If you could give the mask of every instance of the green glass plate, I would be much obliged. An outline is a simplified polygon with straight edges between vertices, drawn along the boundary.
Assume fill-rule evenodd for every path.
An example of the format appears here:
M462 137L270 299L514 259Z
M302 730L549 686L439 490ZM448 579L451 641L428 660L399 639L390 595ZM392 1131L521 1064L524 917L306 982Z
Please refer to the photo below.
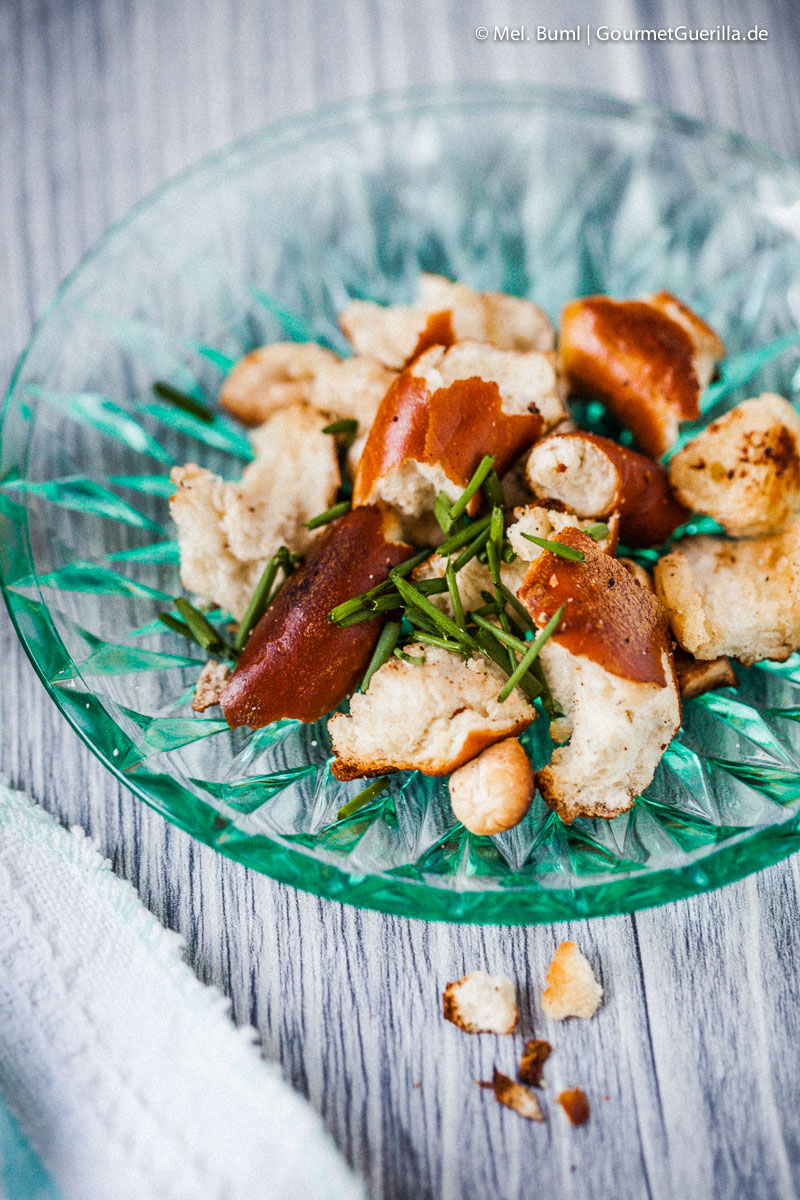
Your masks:
M310 337L344 350L335 315L352 296L391 301L409 300L420 269L535 298L553 315L574 295L599 289L621 297L664 287L681 295L722 331L733 355L795 331L800 273L800 170L738 137L647 107L577 93L489 85L362 100L274 125L167 184L110 231L66 282L36 327L5 400L0 463L0 562L5 598L23 644L56 705L110 770L167 819L241 863L319 895L409 916L485 922L534 922L630 910L700 892L751 872L800 848L800 658L741 671L741 686L687 703L682 729L635 809L611 822L579 821L567 829L537 798L524 824L494 839L477 838L452 822L445 781L398 773L387 793L348 820L336 821L337 808L360 787L333 780L324 721L310 728L288 720L259 732L229 731L218 715L191 716L189 700L202 655L154 621L167 598L180 592L165 480L171 464L194 460L228 477L238 475L249 451L243 432L216 410L218 385L229 364L255 344ZM721 403L767 389L794 395L797 352L789 349ZM160 378L214 407L210 422L170 407L151 393ZM552 751L542 718L525 735L538 766Z

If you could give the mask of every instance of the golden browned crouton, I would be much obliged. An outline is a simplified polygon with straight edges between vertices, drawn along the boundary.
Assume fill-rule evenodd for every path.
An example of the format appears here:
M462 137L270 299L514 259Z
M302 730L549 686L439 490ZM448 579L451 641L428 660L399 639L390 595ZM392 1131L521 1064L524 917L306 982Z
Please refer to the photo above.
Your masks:
M448 784L453 815L470 831L479 835L493 835L514 827L522 821L529 810L535 790L533 771L525 750L516 738L508 738L489 747L476 757L459 768L451 776Z
M511 1109L526 1119L543 1123L545 1119L538 1099L534 1092L522 1084L518 1083L495 1069L492 1082L492 1087L496 1099L503 1105Z
M266 421L277 409L293 404L309 401L314 380L318 372L338 362L338 355L314 343L296 343L288 342L268 345L255 349L237 362L225 378L219 396L221 406L245 425L259 425Z
M571 1125L578 1126L585 1124L590 1118L591 1112L587 1097L580 1088L563 1090L558 1097L558 1101Z
M765 394L741 403L711 424L676 453L669 465L670 482L684 504L713 518L733 537L753 537L780 531L796 514L800 505L800 418L792 405L777 394Z
M720 537L700 536L685 539L656 564L654 577L657 593L666 610L672 630L681 646L697 659L708 660L727 655L747 665L765 659L784 661L800 646L800 519L779 534L733 542Z
M545 1063L552 1051L552 1045L545 1040L537 1039L530 1039L526 1043L519 1067L518 1074L520 1082L535 1087L542 1087L542 1075Z
M231 670L230 664L213 660L209 660L202 669L195 686L192 703L192 709L197 712L202 712L219 704L221 694L230 676Z

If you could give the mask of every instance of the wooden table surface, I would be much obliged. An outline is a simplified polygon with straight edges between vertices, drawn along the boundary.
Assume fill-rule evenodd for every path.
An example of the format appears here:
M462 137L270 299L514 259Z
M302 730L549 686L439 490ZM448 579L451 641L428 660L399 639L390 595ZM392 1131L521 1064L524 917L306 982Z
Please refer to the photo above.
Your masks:
M258 1027L267 1055L281 1059L286 1075L318 1110L347 1158L364 1174L371 1197L424 1198L610 1197L787 1198L800 1195L800 987L798 983L800 867L797 858L713 894L632 916L529 928L468 927L391 918L304 895L231 863L170 826L115 782L62 719L37 681L4 612L0 618L0 778L26 791L63 821L83 825L159 918L185 936L192 965L231 996L235 1019ZM800 158L800 8L790 0L746 4L743 0L561 0L297 0L0 0L0 379L4 384L39 312L62 277L111 222L168 176L237 136L287 114L374 90L458 79L532 81L585 86L656 101L735 129ZM523 1033L545 1030L537 997L553 947L566 936L578 941L602 973L607 1001L594 1021L557 1028L548 1079L549 1121L536 1127L505 1111L472 1081L514 1066L518 1040L466 1037L440 1019L442 983L478 967L511 974L523 996ZM755 44L631 43L583 45L479 42L476 26L524 22L565 27L586 20L619 28L760 24L769 39ZM594 1106L590 1125L573 1131L551 1101L561 1086L582 1085Z

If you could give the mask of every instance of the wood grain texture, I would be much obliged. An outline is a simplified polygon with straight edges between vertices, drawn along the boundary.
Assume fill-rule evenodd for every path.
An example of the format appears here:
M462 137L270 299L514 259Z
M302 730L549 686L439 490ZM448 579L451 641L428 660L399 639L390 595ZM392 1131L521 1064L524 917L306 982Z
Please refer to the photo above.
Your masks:
M83 825L162 921L183 933L197 973L227 991L237 1020L257 1025L266 1051L321 1113L346 1156L365 1174L372 1197L450 1200L479 1197L749 1198L788 1200L800 1192L800 1010L797 858L715 894L629 917L524 929L435 925L364 913L293 891L230 863L171 827L116 784L75 736L46 697L3 614L0 623L2 775L68 823ZM539 0L534 10L521 0L296 0L292 5L246 0L0 0L0 378L4 383L36 317L60 280L109 223L166 177L236 136L286 114L377 89L457 79L522 80L595 87L654 100L731 127L796 156L800 155L800 9L789 0L749 5L743 0ZM495 1066L512 1074L523 1038L466 1037L439 1018L441 987L465 969L505 970L517 980L523 1005L522 1034L547 1036L556 1047L547 1069L547 1125L531 1127L474 1085ZM619 26L760 24L770 32L766 44L718 46L687 44L582 46L478 43L476 25L524 21L565 26L586 18ZM602 974L607 1002L591 1023L550 1024L540 1015L539 994L551 952L564 936L576 938ZM552 1101L559 1089L583 1086L594 1109L589 1125L573 1131Z

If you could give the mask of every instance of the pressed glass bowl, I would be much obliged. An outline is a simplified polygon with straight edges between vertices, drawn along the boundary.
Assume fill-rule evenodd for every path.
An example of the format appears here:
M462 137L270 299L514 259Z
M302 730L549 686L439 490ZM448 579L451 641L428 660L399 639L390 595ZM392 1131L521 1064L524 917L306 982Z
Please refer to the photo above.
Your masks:
M683 725L644 796L614 822L576 821L569 829L537 799L523 825L495 839L476 838L452 822L446 781L399 773L388 792L348 820L336 821L337 809L360 788L333 780L324 721L310 728L288 720L254 733L228 730L218 710L194 717L189 703L202 653L158 624L155 617L181 589L168 505L170 464L195 461L236 478L249 451L243 432L218 415L208 424L155 398L151 384L162 379L213 404L224 370L242 353L263 342L314 337L343 350L335 316L351 296L406 302L420 269L534 298L554 316L569 298L592 290L627 296L667 287L692 304L720 330L734 354L795 330L793 281L800 279L800 170L729 134L647 107L581 94L495 86L441 90L355 102L268 128L168 184L111 230L66 282L38 325L5 400L0 467L0 551L5 597L22 642L55 703L108 768L170 821L242 863L317 894L410 916L471 921L528 922L631 910L703 891L773 862L800 847L800 658L740 671L740 689L714 692L686 704ZM790 349L729 401L768 389L792 395L797 357ZM551 754L546 719L538 719L525 737L536 766Z

